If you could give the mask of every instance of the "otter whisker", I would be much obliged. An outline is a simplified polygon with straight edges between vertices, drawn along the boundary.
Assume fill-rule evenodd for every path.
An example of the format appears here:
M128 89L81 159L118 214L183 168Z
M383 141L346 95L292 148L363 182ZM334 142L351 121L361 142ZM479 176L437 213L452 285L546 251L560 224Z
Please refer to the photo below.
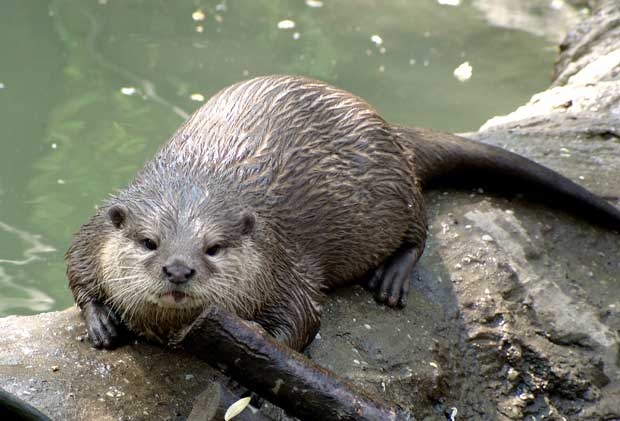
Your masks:
M121 311L123 319L127 320L128 324L132 322L135 316L135 313L139 307L139 304L143 301L144 294L147 290L146 285L138 285L138 287L120 289L118 294L114 297L109 297L119 303L117 311Z
M124 280L128 280L135 279L141 277L138 275L127 275L129 276L125 276L108 279L107 282L115 282Z

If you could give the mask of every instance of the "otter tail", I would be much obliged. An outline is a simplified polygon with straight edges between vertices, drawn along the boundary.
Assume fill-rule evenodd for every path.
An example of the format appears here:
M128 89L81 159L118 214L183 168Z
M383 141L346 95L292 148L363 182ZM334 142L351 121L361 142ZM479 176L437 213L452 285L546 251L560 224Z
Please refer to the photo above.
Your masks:
M493 146L469 140L456 136L424 129L394 126L402 139L404 148L413 150L415 157L415 172L424 188L452 185L484 186L493 189L537 196L547 203L564 209L596 224L616 230L620 230L620 210L605 201L599 197L554 171L512 152Z

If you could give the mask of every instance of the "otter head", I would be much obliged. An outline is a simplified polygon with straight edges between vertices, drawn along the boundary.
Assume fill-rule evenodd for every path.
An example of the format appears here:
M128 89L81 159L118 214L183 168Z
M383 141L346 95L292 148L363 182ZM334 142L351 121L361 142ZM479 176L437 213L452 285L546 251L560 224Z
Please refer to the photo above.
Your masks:
M192 320L208 305L216 304L250 319L260 307L262 302L260 294L264 271L264 257L257 252L255 241L257 226L256 216L250 211L218 200L209 200L209 194L191 188L176 186L167 197L152 192L140 196L124 194L112 200L102 214L106 221L107 232L101 252L102 286L108 303L131 328L160 337Z

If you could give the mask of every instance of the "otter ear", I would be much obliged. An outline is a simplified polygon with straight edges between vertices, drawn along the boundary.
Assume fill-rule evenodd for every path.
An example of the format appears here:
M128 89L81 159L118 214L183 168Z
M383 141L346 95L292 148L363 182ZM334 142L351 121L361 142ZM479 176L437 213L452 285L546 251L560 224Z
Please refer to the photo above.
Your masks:
M107 214L110 220L115 227L119 229L123 226L127 218L127 209L122 205L117 204L109 208Z
M248 235L252 233L255 227L256 223L256 218L254 214L250 213L244 213L242 217L241 222L242 235Z

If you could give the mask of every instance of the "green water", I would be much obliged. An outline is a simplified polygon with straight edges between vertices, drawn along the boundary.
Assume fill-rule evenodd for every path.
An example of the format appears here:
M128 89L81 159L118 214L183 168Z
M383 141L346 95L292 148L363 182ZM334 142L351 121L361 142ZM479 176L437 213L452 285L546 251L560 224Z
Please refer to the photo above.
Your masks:
M545 40L523 32L491 28L468 2L458 7L440 6L435 0L399 1L325 0L320 8L310 7L302 1L230 1L222 3L197 0L168 1L110 0L1 0L0 11L0 315L25 314L64 308L72 303L64 274L63 254L73 234L103 198L123 186L189 113L201 105L194 93L207 98L222 87L244 78L269 73L305 74L334 83L367 99L390 121L453 131L474 130L490 116L509 112L547 85L554 53L551 45ZM463 84L451 74L465 60L473 66L473 77ZM287 19L295 21L294 29L278 29L278 22ZM382 37L381 46L370 40L373 34ZM204 12L204 21L195 13L199 9Z

